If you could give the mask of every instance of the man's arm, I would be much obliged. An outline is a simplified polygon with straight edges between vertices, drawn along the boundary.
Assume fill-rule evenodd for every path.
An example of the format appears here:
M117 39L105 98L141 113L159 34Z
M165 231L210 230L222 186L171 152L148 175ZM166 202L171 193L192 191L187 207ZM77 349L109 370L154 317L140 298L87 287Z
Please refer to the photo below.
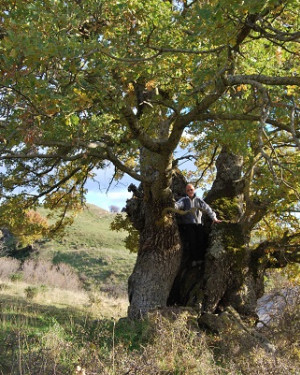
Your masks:
M214 223L219 223L222 221L218 219L217 218L216 214L206 202L199 198L200 209L206 213L207 213L210 218L211 218Z
M175 207L176 209L180 209L180 210L184 209L184 198L179 199L176 203L175 201Z

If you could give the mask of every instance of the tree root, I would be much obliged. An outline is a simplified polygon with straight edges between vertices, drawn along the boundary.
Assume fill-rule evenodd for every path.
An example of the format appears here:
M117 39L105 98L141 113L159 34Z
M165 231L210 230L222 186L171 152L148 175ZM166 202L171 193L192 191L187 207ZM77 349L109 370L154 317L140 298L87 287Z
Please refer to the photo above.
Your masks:
M241 318L237 311L233 307L229 306L221 314L203 313L198 319L199 327L210 332L222 335L227 333L225 332L235 332L239 336L244 336L244 340L247 340L248 343L252 343L254 346L258 345L270 353L275 353L276 349L267 339L266 337L261 334L254 328L247 325Z

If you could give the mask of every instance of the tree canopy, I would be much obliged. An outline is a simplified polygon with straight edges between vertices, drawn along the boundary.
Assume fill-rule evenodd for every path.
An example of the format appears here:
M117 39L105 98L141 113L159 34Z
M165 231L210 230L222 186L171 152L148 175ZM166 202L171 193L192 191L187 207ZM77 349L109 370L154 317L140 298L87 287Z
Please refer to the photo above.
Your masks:
M166 193L170 185L170 170L178 165L175 151L180 147L189 151L187 156L194 159L199 171L191 177L197 186L205 187L215 177L215 161L222 148L243 157L243 173L245 204L242 220L250 227L267 228L263 235L270 237L292 230L291 236L296 236L298 224L294 215L299 199L299 38L299 0L234 1L218 0L188 1L142 0L75 0L71 1L55 0L4 1L0 4L0 99L1 221L13 228L19 225L18 220L25 220L27 209L43 202L46 208L61 207L63 213L81 204L84 199L86 181L98 169L114 164L116 179L126 173L142 183L157 184L157 191ZM153 156L148 163L144 150ZM158 164L156 170L151 163Z

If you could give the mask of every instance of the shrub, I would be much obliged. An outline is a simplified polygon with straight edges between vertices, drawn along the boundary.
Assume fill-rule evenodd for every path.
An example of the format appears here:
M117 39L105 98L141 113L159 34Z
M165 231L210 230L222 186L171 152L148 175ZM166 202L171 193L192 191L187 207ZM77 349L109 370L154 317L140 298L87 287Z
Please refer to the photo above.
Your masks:
M11 279L11 276L18 273L20 267L20 263L18 260L8 257L1 257L0 262L0 278L4 280L9 279Z
M62 263L54 265L50 262L46 261L40 261L28 260L23 263L22 269L24 277L24 281L31 283L38 284L42 284L69 290L81 290L81 283L78 276L71 267L67 265Z
M26 297L27 299L31 300L38 295L39 291L38 287L28 287L23 291L25 291Z
M22 281L23 279L23 274L20 272L16 272L18 273L14 273L10 275L10 280L13 282Z

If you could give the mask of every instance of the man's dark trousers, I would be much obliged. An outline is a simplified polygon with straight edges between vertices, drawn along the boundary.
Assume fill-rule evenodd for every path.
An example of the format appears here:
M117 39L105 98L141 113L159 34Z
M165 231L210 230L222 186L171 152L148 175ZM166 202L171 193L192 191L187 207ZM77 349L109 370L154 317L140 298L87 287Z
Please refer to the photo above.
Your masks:
M207 243L206 235L204 231L204 228L202 224L180 224L179 228L181 239L183 243L184 251L187 251L192 261L204 260Z

